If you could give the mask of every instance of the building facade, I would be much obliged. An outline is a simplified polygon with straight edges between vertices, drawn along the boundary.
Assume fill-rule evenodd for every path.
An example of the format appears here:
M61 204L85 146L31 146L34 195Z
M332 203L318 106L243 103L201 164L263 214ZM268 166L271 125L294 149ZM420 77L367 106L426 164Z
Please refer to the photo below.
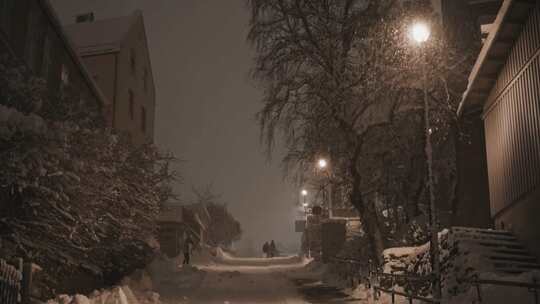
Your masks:
M108 125L118 131L128 134L134 143L139 144L153 142L154 135L155 91L150 58L143 17L141 11L136 11L130 16L96 21L92 18L76 18L81 22L66 26L66 30L95 81L102 90L109 101L105 108Z
M478 112L482 119L485 136L485 154L488 170L489 196L491 215L496 227L514 232L536 255L540 256L540 231L537 221L540 216L540 3L534 0L506 0L502 3L469 78L468 88L464 94L459 111L460 115L470 115Z
M62 28L54 11L46 0L0 0L0 45L1 51L14 60L19 61L22 66L26 66L27 70L35 76L43 78L46 82L51 96L58 96L65 90L69 89L70 97L76 98L83 102L99 108L107 102L101 91L95 83L71 44Z

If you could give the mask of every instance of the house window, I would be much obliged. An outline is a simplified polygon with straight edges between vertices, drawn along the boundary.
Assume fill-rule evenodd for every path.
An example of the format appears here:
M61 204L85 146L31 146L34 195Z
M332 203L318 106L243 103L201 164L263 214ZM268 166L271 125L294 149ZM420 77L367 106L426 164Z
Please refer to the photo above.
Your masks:
M130 119L133 120L134 118L134 94L132 90L129 90L129 111Z
M136 73L136 58L135 51L134 49L130 49L130 63L131 73L134 74Z
M145 92L149 91L148 90L148 70L145 68L143 76L143 84Z
M26 38L26 48L25 53L27 62L29 67L35 72L39 73L41 66L41 56L43 45L43 40L45 35L45 31L46 27L42 24L41 17L40 13L36 7L32 7L29 11L28 20L28 28Z
M146 132L146 111L144 107L145 106L141 107L141 130L143 133Z
M47 31L46 29L45 34L42 63L41 68L41 74L44 79L48 81L49 77L49 73L51 64L51 57L50 57L52 45L51 39L49 35L47 35Z
M5 34L9 37L11 36L11 24L13 13L14 4L15 0L0 0L0 24Z
M76 23L92 22L95 20L95 16L93 12L88 12L90 13L81 14L76 16Z

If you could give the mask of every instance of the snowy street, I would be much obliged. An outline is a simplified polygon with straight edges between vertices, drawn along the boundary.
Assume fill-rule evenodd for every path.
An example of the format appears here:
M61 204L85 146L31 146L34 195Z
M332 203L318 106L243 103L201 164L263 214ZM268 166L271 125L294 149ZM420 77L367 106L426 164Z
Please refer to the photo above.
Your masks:
M306 264L297 257L265 259L261 258L246 258L246 259L226 257L215 264L201 266L197 264L198 268L205 272L204 279L191 290L171 290L165 294L162 293L162 302L168 304L223 304L228 303L232 304L241 303L282 303L293 304L316 303L340 303L339 299L344 299L342 295L333 290L312 283L316 280L306 275L302 269Z

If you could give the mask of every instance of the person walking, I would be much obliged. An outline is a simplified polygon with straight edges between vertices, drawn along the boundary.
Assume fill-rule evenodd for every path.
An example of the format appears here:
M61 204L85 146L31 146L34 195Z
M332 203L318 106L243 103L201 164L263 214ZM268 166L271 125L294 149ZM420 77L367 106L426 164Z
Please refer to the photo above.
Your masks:
M265 242L262 248L262 250L264 254L264 255L267 259L269 256L269 246L268 242Z
M188 233L184 241L183 247L183 251L184 255L183 265L189 265L190 263L190 258L194 243L191 237L191 234Z
M272 240L269 246L270 257L272 257L276 256L277 250L274 240Z

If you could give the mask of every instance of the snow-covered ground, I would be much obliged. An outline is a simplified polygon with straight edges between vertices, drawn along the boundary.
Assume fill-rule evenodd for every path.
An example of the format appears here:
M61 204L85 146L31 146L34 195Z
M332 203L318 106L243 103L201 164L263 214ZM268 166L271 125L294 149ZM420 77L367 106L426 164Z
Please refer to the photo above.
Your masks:
M48 302L52 304L213 304L258 303L263 304L272 303L305 304L309 303L299 291L290 273L298 273L309 262L296 256L269 258L236 258L219 249L215 257L204 255L197 258L194 266L182 266L178 264L180 260L161 257L157 259L144 271L139 272L124 280L121 286L109 290L96 292L92 295L60 296L56 299Z
M200 264L196 266L205 273L204 278L197 287L192 289L189 293L177 293L173 290L162 298L163 303L170 304L191 304L258 303L264 304L271 303L303 304L307 303L299 293L295 285L286 274L305 267L305 261L296 256L271 258L236 258L219 249L215 258L211 263Z

